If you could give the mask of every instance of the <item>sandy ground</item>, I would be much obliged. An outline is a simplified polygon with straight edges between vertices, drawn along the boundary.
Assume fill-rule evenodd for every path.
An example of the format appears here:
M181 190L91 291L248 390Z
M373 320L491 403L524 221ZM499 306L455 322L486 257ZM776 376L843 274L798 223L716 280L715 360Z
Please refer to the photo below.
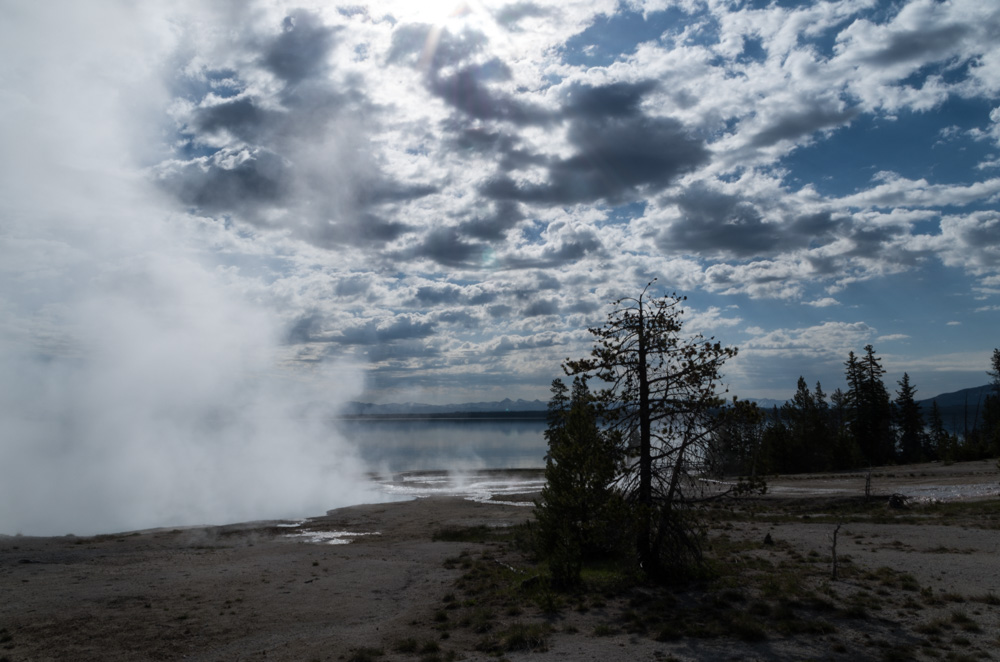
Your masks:
M298 523L267 522L89 537L0 537L0 662L60 660L349 660L360 647L382 648L385 660L416 660L420 657L393 651L394 641L434 636L432 616L462 571L444 562L466 550L482 550L481 544L432 541L432 533L447 527L506 526L529 518L529 508L448 497L342 509ZM930 590L968 595L1000 594L1000 531L969 526L881 525L850 524L842 528L840 550L862 568L888 567L909 573ZM602 617L598 612L578 617L571 612L557 621L546 652L510 653L506 658L539 660L734 659L848 659L832 652L833 642L867 635L855 633L782 639L753 644L717 639L662 643L636 635L592 636L590 620ZM999 485L994 463L971 463L949 467L931 465L882 470L875 489L901 493L921 480L927 485ZM746 524L733 534L756 538L769 534L802 553L829 551L833 526L800 521L774 525ZM787 490L863 490L863 474L819 477L787 477L772 482L773 499L789 498ZM1000 634L1000 612L997 607L976 606L982 625L980 652ZM458 659L495 659L454 638L441 649L458 651ZM884 637L894 626L888 621L876 626ZM581 620L569 629L565 618ZM337 538L336 531L356 535Z

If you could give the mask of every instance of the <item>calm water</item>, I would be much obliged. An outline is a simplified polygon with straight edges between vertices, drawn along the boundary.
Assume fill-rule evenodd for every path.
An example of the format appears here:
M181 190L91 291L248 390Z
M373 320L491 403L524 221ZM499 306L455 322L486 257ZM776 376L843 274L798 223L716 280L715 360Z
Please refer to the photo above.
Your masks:
M338 421L336 426L344 437L355 445L360 455L374 469L381 472L410 472L415 471L542 468L547 447L543 436L546 425L544 420L502 421L476 419L436 419L432 420L382 420Z

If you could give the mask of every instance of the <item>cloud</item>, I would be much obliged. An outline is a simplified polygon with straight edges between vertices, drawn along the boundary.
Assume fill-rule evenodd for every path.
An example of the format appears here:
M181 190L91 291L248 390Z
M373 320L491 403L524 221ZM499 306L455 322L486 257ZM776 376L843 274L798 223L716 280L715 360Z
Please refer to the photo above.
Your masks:
M1000 245L996 240L997 233L1000 232L1000 211L975 212L964 216L953 215L942 218L940 223L941 233L934 241L944 264L951 266L959 266L976 273L991 273L1000 268Z
M793 357L800 356L816 356L834 358L846 357L848 351L855 351L868 342L875 333L875 329L863 322L826 322L816 326L792 329L778 329L756 336L744 343L740 350L748 355Z
M811 135L818 131L842 126L859 115L858 109L835 109L819 104L815 107L795 112L779 114L770 118L770 125L762 128L753 135L750 140L750 145L754 147L767 147L784 140L793 140Z
M510 73L506 65L495 58L484 63L466 66L449 75L441 75L435 71L428 84L432 92L474 120L494 120L508 122L518 125L539 124L550 121L550 114L533 104L521 102L509 96L490 89L489 83L493 81L505 81L509 79Z
M187 90L202 90L189 102L175 105L179 157L163 161L154 170L158 182L184 205L217 217L234 217L262 229L290 231L297 237L321 247L390 243L410 229L406 223L393 219L395 206L435 193L438 186L427 182L402 182L387 174L372 155L365 136L373 128L358 118L374 115L374 105L356 79L341 76L332 63L339 44L340 27L327 25L318 13L293 9L282 19L279 31L239 33L242 48L260 54L226 69L194 56L183 74ZM217 79L222 74L235 93L222 97L196 83ZM276 84L261 83L262 74L273 74ZM199 151L207 154L183 158Z
M100 1L56 17L0 21L5 66L0 74L0 111L5 149L0 187L5 223L0 327L41 354L83 356L85 349L67 326L80 317L72 306L85 282L111 283L152 244L167 247L199 267L199 278L268 317L269 346L281 368L316 370L335 359L363 361L372 399L426 387L438 397L507 396L504 388L542 397L562 354L587 351L586 327L600 322L607 303L658 276L702 306L706 330L778 340L842 343L849 330L786 321L789 311L835 324L885 326L879 301L899 299L899 322L917 326L893 273L951 292L972 292L986 308L999 291L995 210L1000 188L985 166L991 163L1000 51L993 36L999 11L984 2L828 2L792 7L743 3L631 4L567 1L557 7L523 2L470 9L437 26L414 22L424 8L401 2L379 11L285 2L201 3L183 1L130 7ZM770 389L770 375L817 367L839 376L842 357L786 347L773 365L748 359L739 375ZM123 247L102 271L88 252L98 239L74 240L81 227ZM107 210L137 210L129 222L100 225ZM108 204L51 192L64 183ZM906 346L925 351L928 333L912 332ZM171 229L161 240L142 237L160 222ZM38 304L38 293L62 289L65 295ZM510 338L501 353L488 354L495 337ZM94 172L83 185L64 173Z
M390 343L400 340L407 340L425 338L433 334L435 327L432 321L409 315L400 315L393 318L381 320L369 320L362 324L348 326L339 335L330 339L342 344L353 345L376 345Z
M332 51L336 30L324 24L318 15L302 9L290 11L282 22L282 33L265 47L262 59L265 67L290 85L294 85L308 78L317 77L323 73L327 66L326 60Z
M510 201L498 201L492 204L493 212L484 216L478 215L474 218L463 222L459 225L459 230L464 234L473 238L488 241L498 241L504 239L507 231L517 226L525 217L518 204Z
M831 297L825 297L820 299L804 303L807 305L819 308L837 306L841 304L835 299Z
M554 14L555 10L530 2L514 2L503 6L495 13L495 17L498 23L509 30L515 31L520 29L519 23L527 18L541 18L550 16Z
M632 199L643 192L653 192L669 184L680 175L707 161L708 153L701 141L691 135L680 122L670 118L634 117L610 117L578 119L571 121L568 133L569 142L575 150L573 157L552 159L545 165L546 177L541 183L518 182L506 174L499 175L482 188L482 192L489 198L546 204L569 204L602 200L613 202Z
M559 312L559 305L554 299L540 299L529 304L522 312L523 317L532 317L550 315L557 315Z
M925 180L910 180L891 172L881 172L876 176L877 185L859 193L842 199L843 204L852 207L907 207L965 205L1000 195L1000 178L992 179L967 185L941 184L931 184Z
M711 188L704 183L694 183L675 197L667 197L663 201L675 203L677 216L659 235L657 243L663 250L712 255L731 255L742 257L770 255L796 248L806 248L812 243L830 239L840 224L833 220L829 212L814 213L789 219L765 220L765 213L772 210L763 209L746 197Z

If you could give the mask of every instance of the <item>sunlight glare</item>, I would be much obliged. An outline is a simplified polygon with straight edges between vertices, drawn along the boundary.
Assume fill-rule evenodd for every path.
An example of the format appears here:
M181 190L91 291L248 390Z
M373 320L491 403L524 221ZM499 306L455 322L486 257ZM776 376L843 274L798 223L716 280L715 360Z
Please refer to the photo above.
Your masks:
M418 3L414 10L423 16L425 21L434 25L444 25L464 18L472 12L471 6L464 0L427 0Z

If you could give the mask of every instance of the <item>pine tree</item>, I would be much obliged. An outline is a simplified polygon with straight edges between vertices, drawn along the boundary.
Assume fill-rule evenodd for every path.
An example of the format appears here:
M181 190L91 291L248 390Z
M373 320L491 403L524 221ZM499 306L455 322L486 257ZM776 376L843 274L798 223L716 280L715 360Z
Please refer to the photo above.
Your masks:
M757 477L770 471L764 451L764 435L767 425L765 414L755 402L734 399L732 404L724 408L719 415L719 426L713 431L710 457L713 473L722 475L746 477L750 486L757 485Z
M991 378L991 393L985 398L983 418L983 431L984 443L987 453L995 457L1000 456L1000 348L994 348L991 360L992 370L986 372Z
M686 522L686 507L705 483L691 479L691 473L700 471L707 460L711 429L717 423L713 411L722 403L717 394L723 362L736 354L736 348L726 348L712 338L681 336L684 297L675 295L658 297L650 295L651 282L638 296L617 300L603 327L589 329L597 340L589 358L563 364L568 374L590 374L609 385L599 395L609 425L625 439L638 434L638 461L627 464L618 482L627 497L634 502L637 519L636 551L642 566L652 576L667 576L700 559L698 540Z
M911 385L908 373L904 373L903 377L898 383L900 389L897 393L896 405L899 434L900 461L904 463L918 462L926 459L923 451L926 445L924 427L924 422L920 406L915 399L916 389Z
M955 461L957 440L945 430L939 408L935 399L932 403L929 424L930 432L928 445L930 449L929 458L949 464Z
M856 441L848 426L849 417L850 401L848 394L837 388L831 396L830 421L832 445L831 458L831 466L835 469L845 469L854 468L862 465L864 461Z
M889 395L882 380L885 371L881 365L881 359L875 356L874 348L870 344L865 347L865 356L859 360L851 351L846 365L846 374L849 387L848 398L851 410L849 428L855 439L866 462L871 465L883 465L893 461L895 453L892 428L891 405Z
M554 584L559 587L569 587L579 582L582 563L587 559L611 553L617 541L616 527L621 527L621 512L613 485L620 468L620 457L616 438L605 433L598 427L598 409L588 388L586 378L578 376L574 381L571 397L567 395L567 387L558 378L552 385L548 413L548 427L545 434L549 449L546 459L546 483L535 509L542 551L548 557Z

